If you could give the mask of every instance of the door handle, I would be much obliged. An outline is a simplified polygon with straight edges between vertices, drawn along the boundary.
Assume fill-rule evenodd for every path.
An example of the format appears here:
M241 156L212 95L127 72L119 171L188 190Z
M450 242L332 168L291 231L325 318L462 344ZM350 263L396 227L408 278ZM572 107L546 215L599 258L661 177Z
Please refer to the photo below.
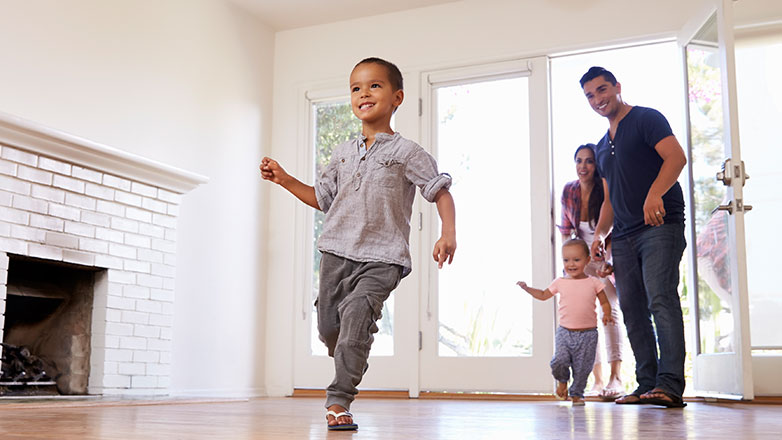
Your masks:
M723 162L721 171L716 173L716 180L720 181L726 186L730 186L732 179L732 173L731 160L732 159L728 158Z
M733 203L732 201L725 205L719 205L714 208L711 212L711 215L713 215L718 211L728 211L729 215L733 213Z
M733 165L730 158L727 158L723 163L721 171L716 173L716 180L721 181L726 186L730 186L733 179L735 178L741 180L741 185L744 186L749 178L749 176L746 172L743 160L739 165Z
M741 211L746 212L752 210L752 205L747 205L743 204L743 200L741 199L736 199L736 207L737 211Z
M729 214L733 214L734 206L734 202L732 201L727 204L723 205L722 204L717 206L711 211L711 215L714 215L718 211L728 211ZM737 199L735 203L735 209L738 211L747 212L753 209L752 205L744 205L742 199Z

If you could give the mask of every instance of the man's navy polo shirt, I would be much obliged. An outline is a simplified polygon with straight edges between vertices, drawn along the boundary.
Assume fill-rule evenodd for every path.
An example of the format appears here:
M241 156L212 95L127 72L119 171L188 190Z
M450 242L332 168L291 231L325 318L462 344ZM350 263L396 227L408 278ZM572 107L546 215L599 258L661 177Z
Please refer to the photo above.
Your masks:
M614 213L614 222L613 237L617 239L651 227L644 224L643 206L649 190L661 168L663 161L655 149L658 142L673 134L669 124L664 116L658 111L650 108L634 106L624 118L620 121L613 141L608 133L597 143L596 156L599 171L607 181L610 200ZM662 197L666 213L664 223L684 223L684 202L681 187L677 181Z

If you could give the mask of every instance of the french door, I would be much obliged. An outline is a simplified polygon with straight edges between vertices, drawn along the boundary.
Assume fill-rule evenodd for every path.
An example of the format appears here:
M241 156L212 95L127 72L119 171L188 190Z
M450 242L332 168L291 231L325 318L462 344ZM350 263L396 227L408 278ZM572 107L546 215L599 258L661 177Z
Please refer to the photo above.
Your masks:
M697 281L690 284L691 311L695 328L690 346L694 356L693 371L695 391L697 395L749 399L754 398L751 356L747 270L746 263L745 216L752 208L744 198L744 186L748 178L739 143L733 26L733 2L729 0L716 0L699 16L692 19L679 38L686 67L689 171L690 175L688 211L688 279Z
M420 316L420 387L421 391L549 393L553 386L548 365L553 351L554 301L536 301L514 284L520 279L545 289L553 274L552 235L548 124L548 58L535 59L424 73L422 86L425 141L432 149L441 170L450 173L453 179L452 193L457 207L457 249L453 264L440 270L431 262L431 244L439 237L440 227L435 206L424 204L422 252L417 261L421 263Z

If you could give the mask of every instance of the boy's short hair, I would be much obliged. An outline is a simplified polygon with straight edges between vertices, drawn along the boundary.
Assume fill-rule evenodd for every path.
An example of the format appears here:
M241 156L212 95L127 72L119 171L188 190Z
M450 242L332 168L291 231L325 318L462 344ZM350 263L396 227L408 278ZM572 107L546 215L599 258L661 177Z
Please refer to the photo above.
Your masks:
M390 62L380 58L374 57L370 57L362 60L354 66L354 69L360 65L372 63L380 65L384 67L387 71L389 81L393 87L397 90L403 90L403 78L401 72L396 65Z
M570 246L574 246L581 247L584 252L586 256L590 256L590 251L589 247L586 242L582 239L578 238L574 238L568 240L563 243L562 248Z
M616 85L617 81L614 75L609 71L602 67L597 66L593 66L581 77L580 82L582 89L587 81L588 82L600 76L602 76L605 80L609 82L614 86Z

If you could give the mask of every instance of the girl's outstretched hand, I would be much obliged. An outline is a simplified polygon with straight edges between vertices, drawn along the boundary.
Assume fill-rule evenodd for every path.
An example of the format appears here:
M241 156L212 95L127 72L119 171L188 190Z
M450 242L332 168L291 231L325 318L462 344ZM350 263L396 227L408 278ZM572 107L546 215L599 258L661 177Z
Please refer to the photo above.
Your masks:
M516 284L523 289L526 289L528 287L526 283L523 281L518 281Z

